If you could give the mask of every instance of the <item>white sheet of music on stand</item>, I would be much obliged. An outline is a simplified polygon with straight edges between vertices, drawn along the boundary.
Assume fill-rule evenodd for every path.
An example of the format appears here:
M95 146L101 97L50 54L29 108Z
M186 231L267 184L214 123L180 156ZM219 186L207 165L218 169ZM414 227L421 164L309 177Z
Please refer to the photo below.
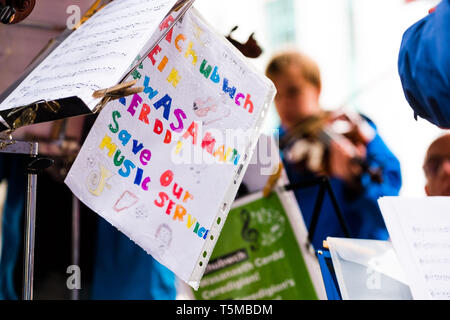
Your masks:
M0 110L4 110L28 105L40 100L50 101L73 96L79 96L92 111L100 100L92 97L92 93L97 90L108 88L117 84L129 69L133 61L151 37L164 17L177 0L122 0L112 2L96 14L75 31L38 66L0 105Z
M450 299L450 197L405 198L399 197L384 197L378 200L385 222L398 257L405 270L414 299L431 299L435 300L442 299Z

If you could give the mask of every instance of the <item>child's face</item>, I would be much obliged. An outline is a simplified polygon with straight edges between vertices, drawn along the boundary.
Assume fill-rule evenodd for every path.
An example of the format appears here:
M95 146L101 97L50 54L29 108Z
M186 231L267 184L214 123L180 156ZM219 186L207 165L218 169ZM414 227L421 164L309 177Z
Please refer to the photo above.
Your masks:
M295 65L291 65L281 74L271 77L277 90L277 94L275 98L275 105L281 120L282 125L288 129L291 128L306 117L312 115L319 113L321 110L319 104L320 89L304 79L304 78L299 67Z

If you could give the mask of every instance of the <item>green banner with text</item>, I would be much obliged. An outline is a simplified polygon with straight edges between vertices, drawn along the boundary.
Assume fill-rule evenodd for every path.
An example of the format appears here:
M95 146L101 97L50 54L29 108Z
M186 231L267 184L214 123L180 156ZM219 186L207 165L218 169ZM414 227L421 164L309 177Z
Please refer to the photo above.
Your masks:
M272 193L269 197L256 199L235 207L229 213L228 217L205 272L198 291L193 293L197 300L223 300L234 299L257 300L277 299L290 300L314 300L318 298L293 230L291 226L285 209L277 193Z

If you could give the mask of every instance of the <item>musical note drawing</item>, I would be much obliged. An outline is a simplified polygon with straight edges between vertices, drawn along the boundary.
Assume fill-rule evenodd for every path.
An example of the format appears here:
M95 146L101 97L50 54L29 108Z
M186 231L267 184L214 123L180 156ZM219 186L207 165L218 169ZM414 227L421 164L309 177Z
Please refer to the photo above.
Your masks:
M250 212L245 209L243 209L240 214L241 219L243 223L243 227L241 231L241 235L244 240L250 243L250 247L252 251L256 251L259 247L258 242L259 238L259 234L258 230L249 227L251 218Z

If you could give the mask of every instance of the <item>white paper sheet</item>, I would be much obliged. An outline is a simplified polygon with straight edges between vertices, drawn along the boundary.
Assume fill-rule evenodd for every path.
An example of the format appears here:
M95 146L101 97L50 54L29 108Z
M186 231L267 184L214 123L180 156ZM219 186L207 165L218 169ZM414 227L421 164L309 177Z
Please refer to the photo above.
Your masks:
M257 146L245 174L242 182L247 188L249 193L255 193L263 190L270 176L276 172L281 161L279 154L279 150L273 137L262 134L259 139Z
M27 105L40 100L53 100L75 96L81 98L90 109L94 109L99 100L92 97L92 93L97 90L108 88L117 84L127 71L135 58L154 32L159 24L177 0L121 0L112 2L96 14L75 31L38 66L0 105L0 111Z
M100 114L67 177L65 182L79 199L125 234L191 286L197 288L215 244L259 136L262 122L275 93L274 86L268 79L256 72L245 62L245 58L220 35L215 34L194 10L190 10L154 50L137 70L139 84L146 88L142 93L109 103ZM226 140L226 134L230 129L243 138L245 132L251 135L239 143Z
M450 299L450 197L405 198L399 197L383 197L378 201L394 247L405 272L414 298L419 299Z
M327 241L332 259L334 268L343 300L411 300L412 296L406 280L406 276L394 250L391 242L387 241L360 239L352 239L328 237Z

